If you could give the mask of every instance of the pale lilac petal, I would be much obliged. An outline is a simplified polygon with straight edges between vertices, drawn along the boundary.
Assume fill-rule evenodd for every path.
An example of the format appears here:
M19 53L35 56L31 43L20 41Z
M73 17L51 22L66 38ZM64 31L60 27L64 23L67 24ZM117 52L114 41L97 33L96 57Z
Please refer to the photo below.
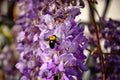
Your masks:
M33 38L33 41L37 41L38 39L38 34L35 34Z
M62 61L61 61L58 67L58 68L60 71L64 71L64 65Z
M63 75L64 80L69 80L69 79L64 72Z
M42 66L40 68L40 70L46 70L47 68L47 63L46 63L42 64Z
M22 73L25 67L26 67L25 63L21 62L20 62L15 65L17 69L19 69L21 73Z
M29 80L26 76L22 76L20 80Z
M57 55L56 53L53 57L53 59L56 65L57 64L59 63L59 60Z
M17 38L17 40L18 42L22 41L25 37L25 32L21 31L23 32L20 32Z
M48 65L48 69L50 69L55 67L55 65L52 60L49 60Z

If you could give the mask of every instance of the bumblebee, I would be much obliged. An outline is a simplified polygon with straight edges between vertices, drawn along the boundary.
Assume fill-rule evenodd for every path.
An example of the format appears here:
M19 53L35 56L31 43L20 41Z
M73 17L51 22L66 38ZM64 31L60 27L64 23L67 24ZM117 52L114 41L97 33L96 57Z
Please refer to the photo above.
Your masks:
M52 50L55 46L55 44L59 44L57 40L57 39L56 35L53 35L49 37L49 45Z

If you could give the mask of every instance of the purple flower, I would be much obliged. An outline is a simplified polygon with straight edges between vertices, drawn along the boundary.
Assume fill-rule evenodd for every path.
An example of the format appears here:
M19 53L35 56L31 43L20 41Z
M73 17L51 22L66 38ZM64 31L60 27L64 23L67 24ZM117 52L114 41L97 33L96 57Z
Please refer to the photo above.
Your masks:
M0 60L1 64L0 65L1 69L0 67L1 75L1 79L10 80L12 80L19 79L21 74L20 73L15 67L15 65L17 61L17 57L15 48L13 48L13 43L12 45L8 44L10 45L6 44L1 51L0 56Z
M118 22L114 20L110 19L108 22L104 20L103 20L105 27L105 28L106 29L102 30L102 34L105 39L106 39L105 42L105 48L106 48L110 47L111 49L111 51L115 51L120 49L120 43L119 45L120 41L120 35L119 22Z
M43 80L53 80L56 78L60 80L75 80L74 77L75 77L79 80L81 80L81 72L87 70L86 66L83 64L86 57L83 53L83 50L86 49L87 45L87 39L83 35L84 27L79 25L80 22L75 22L75 18L80 12L79 7L75 7L66 6L66 3L62 3L58 1L43 2L38 1L38 3L35 2L30 0L31 1L25 1L26 5L26 6L30 6L28 10L24 12L26 13L23 17L18 20L18 24L22 24L22 30L18 36L17 40L18 42L17 49L19 53L19 57L20 61L16 64L16 66L20 71L23 75L24 76L20 78L23 79L35 79L40 78ZM39 5L37 4L40 3ZM22 20L24 21L19 21Z
M114 20L110 19L108 21L104 19L102 19L102 25L105 25L101 27L103 28L100 27L99 32L99 36L101 41L103 40L105 41L103 45L103 46L106 51L107 52L103 51L104 60L105 68L104 66L105 70L106 80L110 80L115 79L113 80L118 80L120 79L119 75L120 77L120 72L118 71L120 67L120 63L119 65L120 59L120 54L119 56L120 48L120 30L119 26L120 28L119 22ZM96 59L96 64L98 65L94 66L95 73L101 73L102 71L102 70L100 66L101 66L101 62L97 61L99 58L99 54L98 56L99 52L97 50L93 56L95 61ZM93 45L97 46L96 43L95 39L92 37L93 38L89 39L89 43L90 41ZM91 34L93 35L95 33L93 28L91 25L90 30L91 28ZM99 76L100 80L101 79L100 77L102 76ZM97 74L93 75L96 76L96 75Z
M105 63L106 69L107 80L116 79L114 80L119 80L120 78L119 76L120 72L118 71L120 67L119 61L120 63L120 57L119 53L120 49L120 43L119 45L120 41L120 32L119 34L120 31L119 26L119 22L115 21L116 20L109 19L109 21L103 20L105 27L104 31L103 29L102 31L102 35L105 39L105 43L104 47L107 49L110 48L111 49L110 52L106 53L105 55L106 65Z

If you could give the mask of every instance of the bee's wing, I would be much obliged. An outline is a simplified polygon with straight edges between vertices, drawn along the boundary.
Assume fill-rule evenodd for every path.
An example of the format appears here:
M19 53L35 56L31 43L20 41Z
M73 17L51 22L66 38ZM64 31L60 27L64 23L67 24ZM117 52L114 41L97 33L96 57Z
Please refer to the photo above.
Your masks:
M61 39L57 37L56 39L56 43L59 45L61 41Z

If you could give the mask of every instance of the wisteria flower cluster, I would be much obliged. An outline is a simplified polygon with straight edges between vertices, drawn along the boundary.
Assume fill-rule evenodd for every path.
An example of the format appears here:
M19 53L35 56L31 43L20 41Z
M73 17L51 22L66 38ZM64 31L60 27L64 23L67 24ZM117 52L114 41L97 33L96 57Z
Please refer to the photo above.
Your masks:
M107 80L113 80L111 79L118 80L120 79L120 72L118 71L120 68L120 63L119 65L120 61L120 53L119 55L120 49L120 27L119 22L111 19L108 20L110 21L103 20L103 24L105 25L105 29L101 32L103 37L105 38L105 42L104 46L106 49L110 48L110 52L105 53L105 58L106 64L105 62L106 70L106 74Z
M105 47L106 49L110 47L111 48L111 52L118 50L120 50L120 27L119 22L111 19L108 20L110 21L107 21L103 19L103 22L105 26L104 30L101 31L102 35L105 39Z
M13 30L12 32L8 27L8 25L3 24L1 25L0 23L0 80L18 80L20 76L20 73L15 67L16 62L18 61L17 58L18 57L16 53L17 53L16 48L14 41L15 36L12 35Z
M0 65L1 69L0 67L1 74L1 78L0 79L3 80L15 80L19 79L20 75L20 72L16 69L14 65L15 65L17 61L16 57L15 53L16 55L15 50L16 49L12 48L12 45L6 45L3 50L2 52L1 50L0 57L0 62L1 64Z
M83 64L86 57L83 53L83 50L86 49L87 45L87 40L83 34L84 28L83 26L79 26L80 21L75 21L75 17L80 14L80 6L71 6L72 2L73 1L61 0L19 0L19 5L18 5L21 11L20 10L19 18L20 18L17 22L17 24L22 25L22 29L17 38L18 43L17 48L17 49L19 53L19 62L16 64L17 70L18 68L23 75L20 80L69 80L73 80L78 79L76 80L81 80L81 72L87 70L87 67ZM79 5L84 6L83 2L84 1L80 0L81 4Z
M120 78L120 72L118 71L120 68L120 63L119 65L120 59L120 53L119 55L120 49L120 27L119 22L114 20L110 19L108 21L104 19L102 19L102 24L103 24L102 28L99 29L100 40L104 39L105 42L104 42L103 46L106 51L107 52L103 52L104 58L104 62L105 66L104 68L105 70L106 80L119 80ZM97 50L93 56L96 63L96 65L94 67L95 73L101 73L102 69L100 66L101 66L101 62L98 62L97 60L99 57L99 53ZM90 28L91 32L91 34L94 34L95 33L94 28L95 27L91 26L93 28ZM90 38L89 41L90 42L92 42L90 43L96 42L94 38ZM97 76L96 74L93 76L96 76L96 78L101 80L101 76ZM95 43L91 45L94 45L95 48L97 44Z

